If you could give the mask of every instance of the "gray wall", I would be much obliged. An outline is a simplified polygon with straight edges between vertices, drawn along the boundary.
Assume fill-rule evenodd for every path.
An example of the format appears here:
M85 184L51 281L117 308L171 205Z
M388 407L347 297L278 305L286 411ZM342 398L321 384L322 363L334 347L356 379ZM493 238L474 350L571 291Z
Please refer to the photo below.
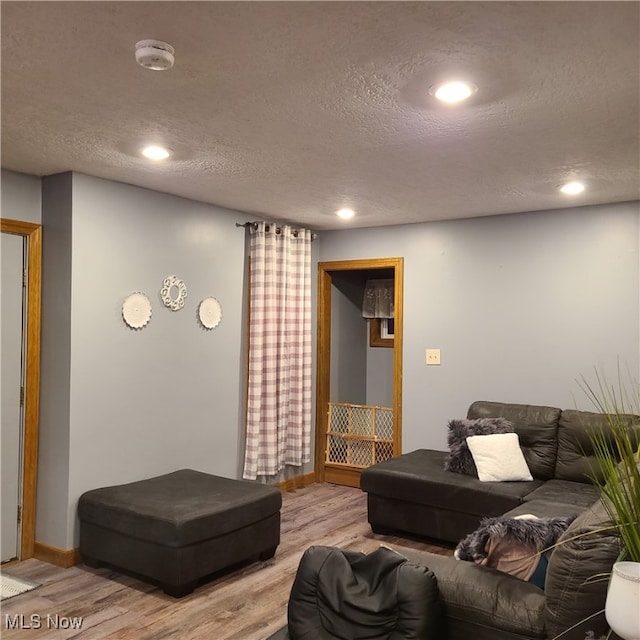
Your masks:
M322 233L321 261L404 256L403 450L408 451L421 447L446 449L445 427L448 419L464 416L471 401L483 399L590 409L589 402L575 381L582 375L590 376L596 366L613 374L618 359L636 375L640 372L640 342L639 211L638 202L453 221ZM441 348L442 366L425 366L425 348Z
M77 174L66 174L45 178L44 213L47 297L43 301L43 362L41 431L44 437L40 463L37 540L63 548L77 546L76 504L80 494L88 489L127 482L187 467L228 477L241 477L244 441L245 317L245 233L234 224L247 221L247 215L139 188ZM142 330L132 330L122 321L123 298L135 291L145 292L153 304L152 321ZM163 306L158 294L164 277L176 274L188 287L187 301L183 309L174 313ZM222 304L222 323L211 332L201 328L196 316L198 301L211 294ZM311 463L296 473L312 471ZM67 360L59 354L61 349L68 352Z
M369 335L367 326L366 336L367 354L367 379L366 404L387 407L393 407L393 363L394 349L385 347L369 347Z
M366 328L366 322L362 316L361 305L356 304L352 297L345 293L339 277L342 274L335 274L331 292L331 353L330 376L330 402L345 402L355 404L366 404L367 372L366 346L364 340L364 332Z
M41 223L41 183L39 177L2 170L0 176L0 191L1 195L0 202L0 217L39 224Z
M247 221L247 215L134 187L75 174L44 179L44 215L40 216L40 178L2 171L2 216L44 224L43 341L37 540L65 549L76 545L75 505L80 492L186 466L240 478L244 437L244 233L233 224ZM465 414L468 404L478 398L590 408L575 379L599 366L614 371L617 358L640 376L640 215L637 202L548 212L349 231L323 232L313 246L313 271L317 261L405 256L404 325L404 451L422 447L445 448L445 421ZM143 331L133 331L123 323L120 310L124 297L136 289L148 293L153 305L152 321ZM163 308L158 296L162 278L172 273L183 279L189 290L186 307L177 313ZM195 315L198 301L206 295L218 296L223 308L222 324L210 333L198 327ZM442 366L425 367L424 348L442 348ZM373 356L393 351L379 347Z
M41 355L41 378L36 533L36 540L64 549L68 548L68 500L72 442L70 426L71 394L72 300L72 177L70 173L51 178L42 178L42 197L44 205L42 216L43 230L42 278Z

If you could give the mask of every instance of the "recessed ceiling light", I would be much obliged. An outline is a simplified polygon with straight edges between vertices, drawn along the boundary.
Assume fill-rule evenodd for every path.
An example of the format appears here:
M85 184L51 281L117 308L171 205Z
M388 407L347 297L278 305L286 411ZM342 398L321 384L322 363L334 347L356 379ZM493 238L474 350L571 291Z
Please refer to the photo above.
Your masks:
M155 161L159 161L167 159L171 154L169 150L163 147L155 145L151 145L144 147L141 151L142 155L143 155L147 158Z
M474 83L459 81L451 81L436 85L430 88L429 93L439 100L451 104L465 100L478 91L478 87Z
M343 219L349 219L353 217L354 217L355 213L352 209L347 208L343 208L336 212L337 216Z
M561 192L567 195L576 195L584 191L585 185L581 182L577 181L573 181L565 184L559 188Z

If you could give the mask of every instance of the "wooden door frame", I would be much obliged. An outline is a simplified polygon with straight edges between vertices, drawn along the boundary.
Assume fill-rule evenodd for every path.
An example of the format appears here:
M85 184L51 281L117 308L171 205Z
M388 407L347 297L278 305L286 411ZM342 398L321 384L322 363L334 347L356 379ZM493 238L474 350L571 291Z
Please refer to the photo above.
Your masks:
M393 394L394 428L393 456L400 455L402 448L402 381L403 329L403 257L318 262L318 301L316 401L315 454L316 482L325 482L325 442L328 416L327 411L330 393L331 307L332 271L356 271L394 268L394 307L395 323L393 369ZM341 473L341 482L358 487L360 472L345 470Z
M0 218L0 232L24 236L27 242L27 319L25 339L25 375L23 456L22 465L22 489L21 502L22 508L20 550L20 559L32 558L34 554L38 447L39 415L41 299L42 229L42 225L38 224L8 219Z

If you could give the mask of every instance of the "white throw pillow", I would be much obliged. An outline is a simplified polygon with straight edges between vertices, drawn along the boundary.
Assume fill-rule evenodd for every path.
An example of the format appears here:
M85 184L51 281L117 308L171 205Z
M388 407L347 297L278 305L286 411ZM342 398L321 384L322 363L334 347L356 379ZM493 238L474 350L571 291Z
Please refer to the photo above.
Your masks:
M508 481L533 481L531 474L519 445L519 439L516 433L498 434L471 436L467 438L467 444L471 453L477 469L479 480L485 482L491 481L495 482Z

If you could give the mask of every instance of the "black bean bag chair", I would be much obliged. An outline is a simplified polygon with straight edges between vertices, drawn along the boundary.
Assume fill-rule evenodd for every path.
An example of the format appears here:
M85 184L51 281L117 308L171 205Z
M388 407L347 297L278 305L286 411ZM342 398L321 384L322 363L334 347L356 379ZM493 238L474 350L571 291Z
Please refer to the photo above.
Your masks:
M439 640L443 637L441 608L435 576L428 568L412 563L395 551L383 546L369 554L345 551L333 547L313 546L305 551L299 565L288 604L288 625L273 635L269 640L391 640L411 639L420 640Z

